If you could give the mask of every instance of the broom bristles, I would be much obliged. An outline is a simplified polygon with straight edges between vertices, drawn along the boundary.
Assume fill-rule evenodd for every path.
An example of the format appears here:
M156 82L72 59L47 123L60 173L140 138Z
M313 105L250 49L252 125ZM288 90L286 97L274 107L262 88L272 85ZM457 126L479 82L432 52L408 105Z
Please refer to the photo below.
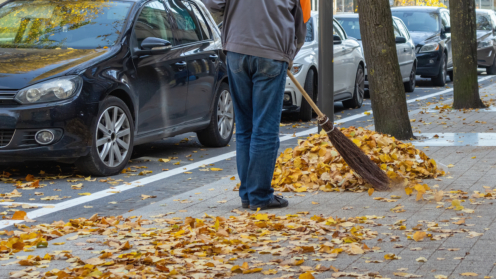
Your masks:
M333 124L328 117L323 118L317 118L322 127L327 133L330 140L335 148L345 161L355 172L369 183L375 189L381 191L388 190L390 182L389 178L385 172L376 164L354 143L341 132L339 128L335 128Z

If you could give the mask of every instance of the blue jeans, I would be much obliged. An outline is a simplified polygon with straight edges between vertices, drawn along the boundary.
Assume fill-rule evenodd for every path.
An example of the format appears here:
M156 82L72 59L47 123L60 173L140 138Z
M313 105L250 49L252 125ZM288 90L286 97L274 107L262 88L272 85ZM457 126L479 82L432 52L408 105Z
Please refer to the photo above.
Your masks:
M273 198L273 190L271 183L280 144L279 137L279 132L288 63L259 57L228 52L227 56L228 76L235 110L236 128L237 169L241 182L239 193L243 202L249 202L251 206L263 206L269 203Z

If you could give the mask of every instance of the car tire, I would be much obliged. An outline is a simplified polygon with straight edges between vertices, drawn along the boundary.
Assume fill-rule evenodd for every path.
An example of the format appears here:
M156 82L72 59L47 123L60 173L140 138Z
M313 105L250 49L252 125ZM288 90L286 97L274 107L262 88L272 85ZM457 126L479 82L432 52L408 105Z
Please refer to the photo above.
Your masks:
M134 122L130 111L126 104L120 99L113 96L109 96L101 103L98 115L97 120L92 128L93 134L89 154L78 159L75 164L80 171L85 174L99 177L102 176L109 176L117 174L123 170L127 164L132 154L134 141Z
M450 81L452 81L453 83L454 79L454 76L453 71L448 71L448 75L450 79Z
M310 69L307 74L304 86L305 91L306 91L311 98L315 101L315 77L315 73L313 69ZM302 100L300 108L299 117L303 122L307 122L312 120L313 116L313 111L310 105L305 98L302 97Z
M446 85L447 67L446 54L443 53L441 63L441 67L440 67L438 75L435 77L431 78L432 81L435 86L444 86Z
M486 71L487 75L496 75L496 55L495 58L493 62L493 65L489 67L486 68Z
M347 108L361 108L361 107L363 103L365 92L365 78L363 66L359 65L356 75L355 85L354 90L353 98L349 100L343 101L343 105Z
M222 147L227 145L230 141L232 137L234 128L234 105L228 84L222 83L215 97L215 103L216 105L211 117L210 125L205 129L197 132L198 139L202 145L209 147Z
M412 69L410 75L410 79L408 82L404 83L405 91L409 93L411 93L415 91L416 81L416 66L415 63L412 67Z

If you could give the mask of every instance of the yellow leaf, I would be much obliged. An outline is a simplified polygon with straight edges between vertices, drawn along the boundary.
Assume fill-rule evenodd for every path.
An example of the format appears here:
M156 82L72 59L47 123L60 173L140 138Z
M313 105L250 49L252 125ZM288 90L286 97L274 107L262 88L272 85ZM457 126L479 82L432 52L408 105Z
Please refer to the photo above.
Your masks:
M369 197L370 195L371 197L374 192L375 191L374 188L369 188L368 193Z
M16 211L13 215L12 220L24 220L24 219L27 215L28 214L24 211Z
M312 275L312 273L308 271L304 273L299 276L299 279L312 279L316 278Z
M277 274L278 271L273 269L268 269L270 270L263 271L261 272L265 275L272 275Z
M221 171L224 169L218 168L210 168L211 171Z
M233 177L230 178L230 180L235 180L236 179L234 175Z
M90 193L78 193L78 195L83 196L88 196L92 194Z
M477 273L469 272L465 272L467 273L462 273L459 275L464 276L473 276L474 277L479 275Z
M464 209L464 206L461 206L461 204L460 200L456 199L454 200L452 200L452 205L454 208L454 210L459 211Z
M159 159L159 162L167 163L171 161L171 159Z
M422 241L423 241L423 240L426 236L427 235L426 232L418 231L416 232L415 232L412 238L417 242Z
M406 194L410 196L413 192L413 189L410 187L406 187L405 190Z

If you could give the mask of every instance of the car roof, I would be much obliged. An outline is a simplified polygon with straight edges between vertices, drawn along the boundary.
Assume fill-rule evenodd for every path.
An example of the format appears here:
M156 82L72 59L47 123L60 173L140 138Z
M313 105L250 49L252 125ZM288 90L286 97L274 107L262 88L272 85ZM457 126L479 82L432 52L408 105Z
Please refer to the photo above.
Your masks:
M339 13L341 14L337 14L333 17L338 18L358 18L359 16L359 14L355 13ZM401 20L401 19L395 16L392 16L393 19L396 19Z
M446 8L440 7L419 6L404 6L402 7L395 7L391 8L391 10L396 11L411 11L430 12L438 12L442 10L447 10Z
M487 13L485 14L493 12L493 10L487 9L476 9L476 12L479 13Z

